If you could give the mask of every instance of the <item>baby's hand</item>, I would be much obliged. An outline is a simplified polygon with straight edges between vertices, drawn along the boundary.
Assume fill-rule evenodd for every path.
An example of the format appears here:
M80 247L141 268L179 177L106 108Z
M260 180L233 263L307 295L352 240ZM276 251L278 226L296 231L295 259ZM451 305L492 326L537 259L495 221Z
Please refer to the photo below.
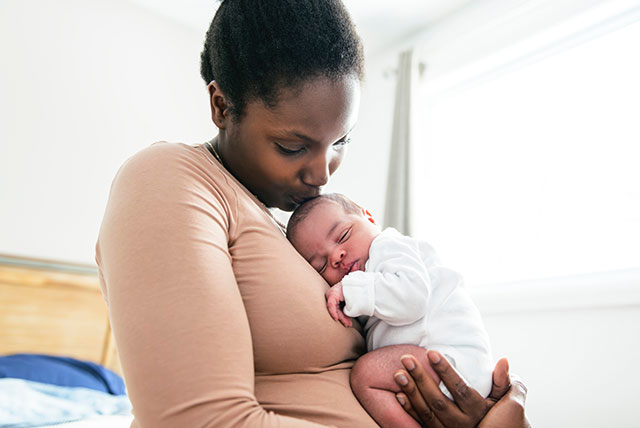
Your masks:
M344 314L341 303L345 301L342 288L342 283L338 282L327 290L325 294L327 301L327 307L330 314L333 319L339 321L346 327L352 327L352 319Z

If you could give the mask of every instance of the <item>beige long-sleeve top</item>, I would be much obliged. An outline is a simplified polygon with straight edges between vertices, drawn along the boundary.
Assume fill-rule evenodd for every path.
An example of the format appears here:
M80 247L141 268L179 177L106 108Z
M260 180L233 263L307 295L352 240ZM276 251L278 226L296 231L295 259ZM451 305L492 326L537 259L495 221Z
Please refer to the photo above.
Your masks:
M378 427L353 396L349 383L350 370L355 360L367 350L359 329L345 328L330 318L325 303L326 282L295 251L251 193L227 172L203 146L193 147L181 144L157 143L132 156L121 168L114 179L95 251L102 289L108 308L135 419L132 426L141 428L250 427Z

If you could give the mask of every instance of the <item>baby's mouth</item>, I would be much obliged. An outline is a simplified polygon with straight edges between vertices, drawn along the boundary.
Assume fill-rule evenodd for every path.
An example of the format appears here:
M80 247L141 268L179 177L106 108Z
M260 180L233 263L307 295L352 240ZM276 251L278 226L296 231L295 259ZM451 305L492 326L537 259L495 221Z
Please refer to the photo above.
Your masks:
M346 272L346 274L348 274L352 272L357 269L357 264L358 260L355 260L349 267Z

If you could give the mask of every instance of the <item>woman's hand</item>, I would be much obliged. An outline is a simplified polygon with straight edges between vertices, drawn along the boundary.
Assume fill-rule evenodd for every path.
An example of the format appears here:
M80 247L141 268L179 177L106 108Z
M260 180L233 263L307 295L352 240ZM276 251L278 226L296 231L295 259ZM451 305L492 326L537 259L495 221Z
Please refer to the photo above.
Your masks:
M342 287L342 283L338 282L327 290L325 294L327 301L327 307L329 312L331 316L334 320L339 321L346 327L352 327L352 320L349 316L345 315L342 309L343 303L345 300Z
M465 381L441 354L435 351L428 351L428 357L432 367L442 380L455 399L455 404L445 396L417 359L409 354L400 358L407 371L400 370L393 376L403 392L397 394L397 399L406 411L425 427L432 428L474 427L489 428L525 428L530 427L525 415L524 406L527 390L523 383L515 377L509 377L507 359L499 360L493 373L493 386L489 397L484 398Z

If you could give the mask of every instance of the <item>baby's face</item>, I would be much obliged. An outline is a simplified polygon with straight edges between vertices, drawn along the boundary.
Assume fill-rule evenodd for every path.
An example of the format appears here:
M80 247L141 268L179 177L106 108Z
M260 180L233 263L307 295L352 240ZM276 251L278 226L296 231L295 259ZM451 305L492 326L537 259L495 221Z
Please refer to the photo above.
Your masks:
M331 201L325 201L314 207L298 226L293 244L299 252L323 277L331 285L340 282L345 275L354 271L364 271L365 265L369 257L369 249L374 238L380 231L378 227L370 222L365 216L346 212L338 203Z

